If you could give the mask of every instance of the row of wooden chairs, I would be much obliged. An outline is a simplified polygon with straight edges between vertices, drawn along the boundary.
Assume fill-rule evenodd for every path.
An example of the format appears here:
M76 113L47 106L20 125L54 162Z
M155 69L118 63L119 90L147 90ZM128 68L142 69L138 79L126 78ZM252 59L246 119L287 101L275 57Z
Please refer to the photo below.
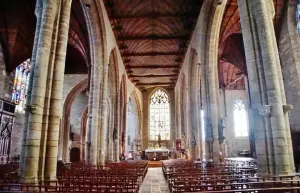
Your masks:
M109 192L119 193L123 192L130 193L138 193L142 182L148 170L147 163L146 161L135 161L137 162L123 163L110 163L103 167L96 167L87 165L83 163L71 164L58 164L57 181L41 181L37 184L19 184L17 180L13 177L9 179L5 178L0 179L0 192L73 192Z
M236 192L247 192L251 193L258 192L300 192L300 182L299 177L295 175L275 176L257 176L257 171L255 162L239 163L236 159L232 162L227 162L229 165L221 164L210 167L200 167L190 161L182 160L168 160L163 163L162 169L169 186L170 192L174 193L185 192Z

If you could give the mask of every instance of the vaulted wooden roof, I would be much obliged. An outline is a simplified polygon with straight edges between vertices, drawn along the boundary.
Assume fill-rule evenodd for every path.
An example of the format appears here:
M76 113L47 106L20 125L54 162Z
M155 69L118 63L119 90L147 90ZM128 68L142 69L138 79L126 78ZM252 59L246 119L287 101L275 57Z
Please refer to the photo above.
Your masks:
M242 34L241 29L240 17L237 0L228 0L224 13L223 20L221 25L219 43L219 84L221 88L234 89L245 89L245 85L244 80L242 76L247 74L246 62L245 57ZM281 24L283 13L288 2L283 0L273 0L275 10L274 25L276 36L280 33L281 28Z
M106 0L105 5L113 28L126 70L131 81L142 89L154 86L174 87L177 80L180 69L194 28L201 9L202 0Z
M35 8L36 0L4 0L0 2L0 42L1 46L4 60L7 73L12 72L17 66L27 59L31 57L34 40L36 24ZM88 35L85 17L84 16L81 5L79 0L72 0L72 6L69 31L68 44L66 60L66 66L65 73L87 73L87 67L90 62Z

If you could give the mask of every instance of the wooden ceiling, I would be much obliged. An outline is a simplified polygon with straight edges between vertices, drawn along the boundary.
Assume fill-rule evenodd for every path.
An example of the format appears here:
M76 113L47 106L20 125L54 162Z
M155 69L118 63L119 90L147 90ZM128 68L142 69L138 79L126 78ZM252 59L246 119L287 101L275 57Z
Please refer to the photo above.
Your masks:
M194 28L201 9L202 0L105 0L105 4L123 60L127 73L131 81L140 89L145 89L154 86L161 86L173 88L177 80L180 69Z
M34 40L36 24L35 8L36 0L28 0L24 1L16 0L5 0L0 2L0 42L3 52L5 62L5 66L7 73L11 73L17 66L27 59L31 57ZM72 6L67 51L65 73L87 73L87 67L90 62L89 45L87 27L85 19L80 2L79 0L72 0Z
M243 75L247 75L247 70L246 65L245 54L241 29L240 16L238 7L237 0L228 0L224 13L223 19L220 31L219 44L219 63L218 67L219 71L219 82L220 88L233 89L245 89L245 85ZM288 1L280 0L274 0L275 15L274 20L274 24L275 32L277 36L280 32L281 22L285 6L286 6Z

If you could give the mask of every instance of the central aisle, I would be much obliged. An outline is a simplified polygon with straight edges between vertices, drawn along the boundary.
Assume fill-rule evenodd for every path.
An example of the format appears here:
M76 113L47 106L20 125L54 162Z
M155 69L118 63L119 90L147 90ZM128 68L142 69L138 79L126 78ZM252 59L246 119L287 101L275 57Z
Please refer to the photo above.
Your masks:
M148 171L146 176L141 187L140 193L169 193L168 185L163 175L162 168L160 167L156 168L148 168Z

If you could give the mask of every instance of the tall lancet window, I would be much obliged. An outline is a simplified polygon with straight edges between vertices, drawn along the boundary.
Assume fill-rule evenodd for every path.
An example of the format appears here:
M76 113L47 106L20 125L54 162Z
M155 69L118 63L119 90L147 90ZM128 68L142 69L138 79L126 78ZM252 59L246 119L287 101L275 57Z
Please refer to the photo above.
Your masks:
M234 124L235 134L236 137L244 137L248 136L248 121L246 109L245 103L240 99L237 99L234 104L233 109Z
M170 140L170 111L169 98L166 92L165 92L161 89L159 89L151 96L150 101L150 121L149 136L150 140L158 140L158 137L160 134L161 140Z
M28 59L21 64L15 69L15 74L13 82L12 97L12 102L16 103L16 112L24 113L25 111L25 107L27 95L29 78L30 74L30 59Z

